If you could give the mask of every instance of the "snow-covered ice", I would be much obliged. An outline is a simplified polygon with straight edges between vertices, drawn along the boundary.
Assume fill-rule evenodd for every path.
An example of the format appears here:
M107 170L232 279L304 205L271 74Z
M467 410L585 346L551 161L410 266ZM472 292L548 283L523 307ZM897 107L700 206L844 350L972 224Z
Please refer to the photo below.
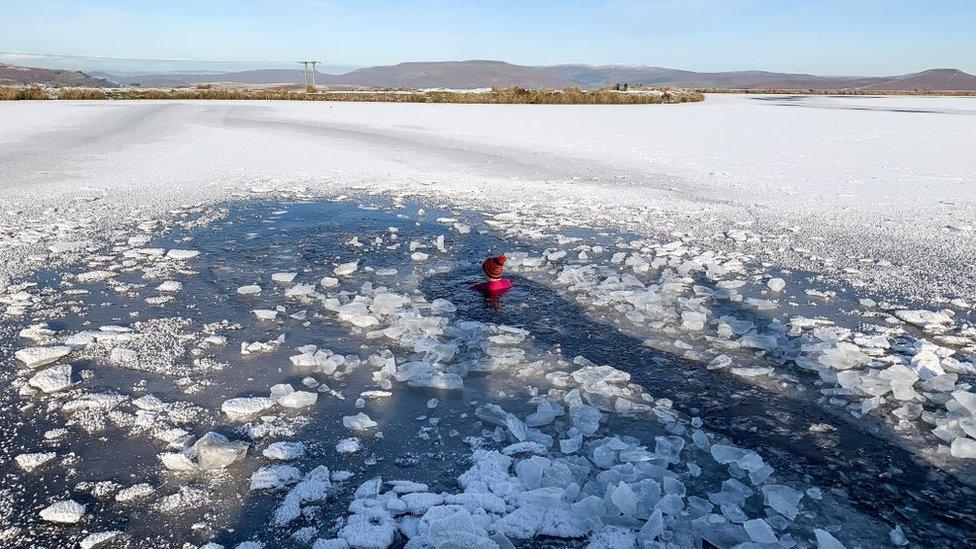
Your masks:
M705 103L657 108L545 109L484 106L261 103L0 104L5 211L1 213L0 311L15 360L7 389L17 406L3 408L0 423L17 484L30 498L0 493L17 513L17 526L34 535L52 516L85 521L86 533L49 533L53 540L97 546L138 527L152 532L159 545L302 546L513 546L541 534L605 548L657 542L680 546L762 543L826 547L957 542L972 508L955 474L968 475L976 458L976 374L971 235L973 162L970 105L959 98L866 98L711 96ZM515 289L495 304L468 296L487 252L508 252ZM922 499L918 518L893 518L888 479L917 499L934 492L963 518L949 525ZM853 455L838 439L862 443L857 467L842 471L810 465L805 452ZM94 465L92 448L153 447L153 452L119 453L120 475L110 480ZM303 214L318 196L353 200L335 216ZM115 147L91 138L108 126L119 128ZM70 478L62 492L42 495L35 486ZM37 161L46 157L63 158L72 176ZM64 139L34 139L54 124ZM71 141L93 143L84 153L63 145ZM848 489L866 505L850 507ZM105 190L89 201L86 187Z

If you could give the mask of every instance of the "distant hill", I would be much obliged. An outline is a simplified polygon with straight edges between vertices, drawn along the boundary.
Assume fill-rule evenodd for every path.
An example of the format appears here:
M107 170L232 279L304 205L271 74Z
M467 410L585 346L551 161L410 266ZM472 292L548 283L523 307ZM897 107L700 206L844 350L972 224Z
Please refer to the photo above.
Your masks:
M108 80L91 76L83 72L29 67L24 67L0 64L0 85L26 85L35 84L86 87L117 87L115 83Z
M658 67L636 66L621 66L560 65L541 68L564 77L574 84L584 87L598 87L616 83L638 84L648 86L659 86L705 88L792 88L796 89L815 88L839 88L862 87L880 80L875 78L851 77L825 77L806 74L779 73L762 71L699 72Z
M894 77L865 86L866 89L889 90L910 90L921 89L962 91L963 90L976 90L976 76L964 72L957 69L946 68L944 69L932 69L920 72Z
M319 85L406 88L444 88L467 89L501 86L519 86L531 88L563 88L569 86L596 88L619 83L637 84L656 87L747 89L773 88L782 89L850 89L903 91L923 89L938 91L976 91L976 77L956 69L933 69L905 75L875 77L853 76L827 76L759 71L700 72L650 66L568 64L552 66L521 66L500 61L470 60L443 62L412 62L364 68L337 75L317 73L316 80ZM234 72L188 72L115 76L104 73L98 78L77 72L30 69L0 65L0 84L8 77L8 83L59 83L63 85L111 85L108 80L127 85L170 87L207 83L276 84L302 84L304 76L300 69L265 69Z
M156 86L161 87L184 86L200 83L207 83L226 82L256 84L281 84L304 83L304 78L302 69L264 69L230 72L203 72L146 74L128 75L114 75L107 73L101 73L107 78L124 85L138 85L148 87ZM316 73L316 79L325 79L328 75Z
M411 62L388 66L381 66L359 69L343 75L327 77L324 83L337 84L415 88L452 88L463 89L484 88L496 86L519 86L533 88L563 88L571 83L558 75L547 72L545 67L521 66L499 61L472 60L452 62Z

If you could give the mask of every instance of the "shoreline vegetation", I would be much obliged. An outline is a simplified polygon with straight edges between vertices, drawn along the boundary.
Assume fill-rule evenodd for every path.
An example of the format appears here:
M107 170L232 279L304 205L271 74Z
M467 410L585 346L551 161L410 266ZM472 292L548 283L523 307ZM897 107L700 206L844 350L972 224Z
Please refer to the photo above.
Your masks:
M59 88L36 86L25 87L3 86L0 90L0 100L145 100L162 99L185 100L273 100L419 103L510 104L572 104L576 105L599 104L670 104L702 101L705 95L694 90L674 89L651 89L635 91L621 91L609 89L587 90L572 87L561 90L539 89L528 89L516 87L498 88L482 91L430 90L402 91L303 91L268 88L262 89L213 89L209 87L185 88Z
M692 90L704 94L761 94L774 95L825 95L848 96L944 96L963 97L976 96L976 90L929 90L925 89L911 90L873 90L858 88L830 89L818 89L814 88L804 89L782 88L696 88Z

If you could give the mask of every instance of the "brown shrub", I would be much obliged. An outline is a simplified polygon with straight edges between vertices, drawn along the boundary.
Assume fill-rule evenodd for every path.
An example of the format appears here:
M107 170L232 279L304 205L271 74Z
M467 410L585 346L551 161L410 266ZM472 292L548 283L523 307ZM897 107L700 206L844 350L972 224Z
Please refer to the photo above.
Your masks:
M95 88L65 88L57 92L57 99L62 100L103 100L108 98L108 96L104 90Z
M44 89L39 86L24 87L18 86L0 86L0 100L42 100L47 99Z
M497 88L487 92L443 91L400 91L322 92L310 93L299 91L276 89L247 90L183 89L162 89L148 88L107 90L108 98L125 100L146 99L264 100L351 101L358 102L435 103L503 104L638 104L677 103L701 101L705 96L698 92L679 90L628 92L609 90L587 91L573 87L562 90L531 90L519 87Z

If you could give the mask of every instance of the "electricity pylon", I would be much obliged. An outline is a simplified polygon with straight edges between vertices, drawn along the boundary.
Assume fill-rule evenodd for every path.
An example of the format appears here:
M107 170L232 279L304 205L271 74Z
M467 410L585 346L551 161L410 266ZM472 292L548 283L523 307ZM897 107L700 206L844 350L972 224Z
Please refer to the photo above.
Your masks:
M316 65L319 61L299 61L304 67L305 86L308 91L315 91L316 82L315 81Z

